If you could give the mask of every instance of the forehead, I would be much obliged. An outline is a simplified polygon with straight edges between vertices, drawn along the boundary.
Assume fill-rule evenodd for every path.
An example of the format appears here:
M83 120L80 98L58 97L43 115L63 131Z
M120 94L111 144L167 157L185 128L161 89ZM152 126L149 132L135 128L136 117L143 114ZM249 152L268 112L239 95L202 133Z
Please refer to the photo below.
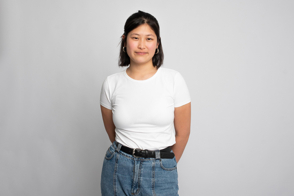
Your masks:
M143 24L132 30L129 34L130 36L132 35L147 36L156 36L155 32L152 29L149 25L145 23L146 24Z

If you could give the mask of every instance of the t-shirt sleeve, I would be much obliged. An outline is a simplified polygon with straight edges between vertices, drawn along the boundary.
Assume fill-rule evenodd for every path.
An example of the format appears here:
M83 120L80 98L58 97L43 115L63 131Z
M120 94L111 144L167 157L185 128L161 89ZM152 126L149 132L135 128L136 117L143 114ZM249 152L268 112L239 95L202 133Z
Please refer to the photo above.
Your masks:
M110 90L107 78L106 78L103 83L102 86L100 94L100 104L106 108L111 110L112 108Z
M191 102L191 98L190 95L189 90L185 81L181 74L178 71L175 76L174 87L174 107L179 107L188 103Z

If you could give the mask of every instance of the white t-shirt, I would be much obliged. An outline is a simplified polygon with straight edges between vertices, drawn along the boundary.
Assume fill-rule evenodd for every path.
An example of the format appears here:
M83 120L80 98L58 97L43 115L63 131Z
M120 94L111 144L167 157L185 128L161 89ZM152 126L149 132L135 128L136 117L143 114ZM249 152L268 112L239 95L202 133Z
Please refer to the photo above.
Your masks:
M131 148L136 148L152 150L160 150L172 145L175 144L174 112L174 108L184 105L191 102L190 93L183 77L178 71L172 69L160 67L153 76L145 80L136 80L128 76L126 69L120 72L108 76L103 83L100 96L100 104L106 108L112 110L114 124L116 135L115 140L120 143Z

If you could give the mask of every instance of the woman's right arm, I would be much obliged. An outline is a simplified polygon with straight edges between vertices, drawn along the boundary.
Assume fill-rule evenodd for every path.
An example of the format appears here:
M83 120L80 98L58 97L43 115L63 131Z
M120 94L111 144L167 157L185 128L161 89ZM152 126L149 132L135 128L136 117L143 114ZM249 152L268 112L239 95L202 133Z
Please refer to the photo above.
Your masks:
M104 126L108 135L109 138L112 144L115 140L115 126L113 122L112 114L112 110L106 108L101 105L100 104L102 117L103 118Z

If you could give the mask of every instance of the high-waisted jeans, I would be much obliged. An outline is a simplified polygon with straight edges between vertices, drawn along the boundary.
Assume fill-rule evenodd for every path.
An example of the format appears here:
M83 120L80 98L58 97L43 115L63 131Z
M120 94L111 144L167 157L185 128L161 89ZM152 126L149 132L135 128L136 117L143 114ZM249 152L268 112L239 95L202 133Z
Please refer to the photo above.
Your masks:
M121 144L114 141L110 146L106 152L104 159L101 176L101 190L102 196L174 196L178 196L178 182L177 163L175 157L171 159L165 158L160 158L160 154L158 152L156 158L135 157L120 150Z

